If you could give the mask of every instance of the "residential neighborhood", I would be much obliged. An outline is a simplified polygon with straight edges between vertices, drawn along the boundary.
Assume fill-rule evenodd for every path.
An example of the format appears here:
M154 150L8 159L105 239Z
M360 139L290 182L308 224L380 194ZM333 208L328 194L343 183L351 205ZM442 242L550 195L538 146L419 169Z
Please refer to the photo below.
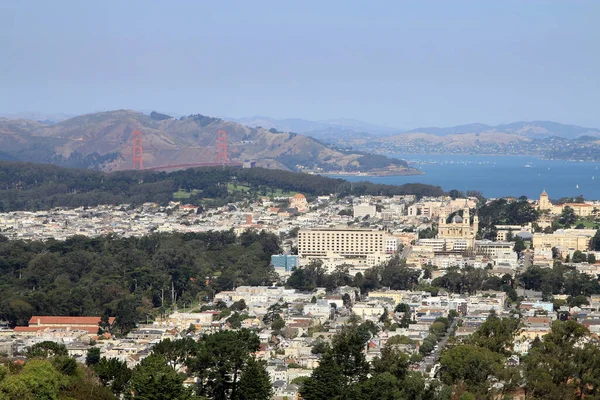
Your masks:
M125 205L0 214L0 231L8 240L64 240L76 235L91 237L106 235L129 237L168 232L200 232L232 230L238 236L249 230L274 232L282 239L282 253L272 255L271 263L279 279L266 286L236 286L164 311L160 316L139 324L123 338L110 331L115 318L104 320L99 316L32 316L27 326L0 329L2 353L16 357L35 344L50 341L65 345L69 355L83 363L90 348L98 348L102 357L120 360L132 369L150 355L154 345L166 339L199 338L203 335L223 331L248 329L257 333L261 345L254 357L266 361L275 399L299 399L299 383L319 365L323 348L345 325L360 324L369 327L369 338L363 351L368 362L377 359L388 342L409 356L410 368L434 378L439 370L438 360L443 350L470 336L492 315L519 320L519 328L510 347L515 351L508 362L519 364L519 357L526 356L534 343L550 332L553 321L566 318L579 321L593 333L600 333L600 295L585 296L576 303L567 295L548 296L545 290L450 289L431 286L464 271L483 271L503 287L529 267L551 269L558 259L575 271L597 276L600 272L596 259L600 254L591 247L597 229L560 227L553 231L547 229L566 207L551 206L544 191L539 201L527 200L528 205L539 210L540 220L521 225L498 225L491 227L493 233L485 239L479 227L478 198L417 198L413 196L378 197L366 196L338 200L330 195L307 200L303 195L232 204L211 211L174 202L165 207L150 203L137 207ZM351 284L302 290L285 286L296 271L319 267L326 275L342 271L354 282L368 275L375 268L395 260L415 276L415 282L407 289L396 289L382 280L383 287L367 291ZM598 202L571 207L576 215L591 221L596 217Z

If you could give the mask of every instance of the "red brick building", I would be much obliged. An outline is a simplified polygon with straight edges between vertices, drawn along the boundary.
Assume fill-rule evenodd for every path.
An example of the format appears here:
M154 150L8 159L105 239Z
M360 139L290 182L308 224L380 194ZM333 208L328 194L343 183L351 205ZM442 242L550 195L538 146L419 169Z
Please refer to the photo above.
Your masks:
M27 327L23 326L19 326L15 327L14 331L23 333L30 332L35 332L48 329L49 330L85 330L91 333L97 333L101 319L101 317L97 316L74 317L54 316L32 316ZM115 317L110 317L108 322L112 325L114 323Z

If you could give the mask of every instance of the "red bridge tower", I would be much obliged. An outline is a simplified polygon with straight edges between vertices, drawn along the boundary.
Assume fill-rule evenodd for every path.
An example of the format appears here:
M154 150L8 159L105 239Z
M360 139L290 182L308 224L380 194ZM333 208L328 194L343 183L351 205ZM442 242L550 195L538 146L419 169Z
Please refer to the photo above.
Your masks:
M132 160L134 170L138 169L139 170L143 169L143 155L142 136L142 132L138 130L134 130L132 133L132 153L133 157Z
M227 135L225 130L219 130L218 133L218 145L217 162L223 165L227 164Z

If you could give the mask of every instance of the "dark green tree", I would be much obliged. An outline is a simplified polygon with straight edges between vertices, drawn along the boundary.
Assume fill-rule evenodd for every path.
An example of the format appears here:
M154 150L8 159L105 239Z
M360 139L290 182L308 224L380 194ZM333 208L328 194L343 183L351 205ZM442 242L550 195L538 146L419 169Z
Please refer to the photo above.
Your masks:
M55 342L49 341L46 341L35 344L27 349L27 358L50 358L58 356L68 356L68 352L66 346Z
M104 386L109 388L117 397L124 393L131 377L132 371L127 367L126 363L117 359L113 358L108 359L103 356L98 363L93 365L93 369L96 374Z
M338 365L331 352L327 352L322 358L318 366L312 373L310 378L305 381L303 386L300 391L303 399L308 400L337 399L341 399L343 395L347 390L347 381L343 373L342 368Z
M376 357L373 361L373 372L381 374L386 372L390 373L399 380L403 380L408 371L409 365L409 359L406 354L392 345L387 344L382 348L380 357Z
M440 359L442 380L448 385L465 384L473 393L487 394L490 383L489 377L494 375L502 366L503 358L500 354L495 353L485 348L472 345L457 345L443 352Z
M258 350L260 342L256 334L246 329L241 329L237 331L222 331L205 336L200 340L198 353L187 360L188 372L198 377L200 381L198 391L199 395L217 399L223 399L236 398L238 385L240 376L251 354Z
M129 384L130 392L125 392L126 398L140 400L183 400L192 399L192 393L182 385L186 377L179 374L169 366L165 362L161 356L153 354L143 359L139 365L133 369Z
M525 251L526 247L524 241L520 236L516 236L515 239L515 243L513 249L516 253L521 253L524 249Z
M598 229L595 234L592 238L590 242L590 246L591 250L596 251L600 251L600 229Z
M153 354L161 357L167 365L177 372L184 367L187 360L197 354L199 347L196 341L190 337L176 340L165 339L153 346L152 351Z
M91 366L97 364L100 360L100 348L96 347L91 347L87 352L86 358L85 362L87 366Z
M395 310L393 311L400 313L405 313L410 312L410 307L408 304L404 303L399 303L395 308Z
M525 361L525 378L527 390L531 397L536 399L555 398L569 399L573 398L596 398L600 393L600 365L597 361L600 356L600 349L596 338L591 338L587 329L575 321L555 321L552 325L552 331L547 335L531 349Z
M269 400L273 393L270 377L266 369L266 362L257 360L251 356L248 360L241 375L238 387L236 400Z
M577 263L586 262L587 260L586 254L579 250L575 250L572 257L571 261L574 263Z
M274 319L271 324L271 329L275 331L279 331L285 327L285 321L283 318L279 317Z
M572 207L568 206L564 206L559 218L559 223L566 227L569 227L575 223L577 219L577 217Z

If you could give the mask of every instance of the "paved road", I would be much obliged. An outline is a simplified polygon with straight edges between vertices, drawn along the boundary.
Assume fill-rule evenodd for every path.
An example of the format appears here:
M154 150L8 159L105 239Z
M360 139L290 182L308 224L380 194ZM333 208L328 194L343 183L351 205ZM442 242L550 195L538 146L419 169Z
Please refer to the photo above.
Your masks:
M433 351L428 355L426 356L424 360L421 364L420 371L424 372L433 367L438 361L441 354L449 339L449 332L455 329L457 322L457 317L451 324L447 332L437 344L439 349Z
M409 245L405 246L404 246L401 253L400 254L400 259L407 259L410 254L411 250L411 246Z

